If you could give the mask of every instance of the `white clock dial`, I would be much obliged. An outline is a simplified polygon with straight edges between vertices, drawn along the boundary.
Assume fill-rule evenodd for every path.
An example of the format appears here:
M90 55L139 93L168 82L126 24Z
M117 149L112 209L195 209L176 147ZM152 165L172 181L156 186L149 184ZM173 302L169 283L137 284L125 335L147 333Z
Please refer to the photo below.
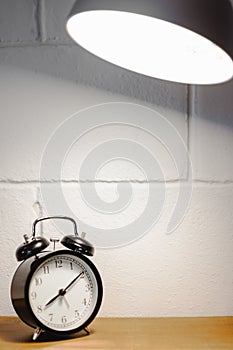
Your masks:
M80 327L91 317L95 309L98 299L98 283L95 275L89 264L74 254L65 253L64 252L55 254L47 258L34 272L31 277L28 292L28 297L31 310L39 322L46 327L55 331L71 331Z

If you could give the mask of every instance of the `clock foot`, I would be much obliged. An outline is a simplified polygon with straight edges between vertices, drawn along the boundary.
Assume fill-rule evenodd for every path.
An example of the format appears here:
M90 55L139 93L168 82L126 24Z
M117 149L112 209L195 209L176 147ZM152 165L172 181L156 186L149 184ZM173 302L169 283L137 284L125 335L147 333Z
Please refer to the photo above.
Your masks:
M88 327L85 327L84 330L88 336L90 333L90 331Z
M37 328L36 329L33 335L32 340L34 341L38 340L37 339L40 335L42 331L43 330L39 327Z

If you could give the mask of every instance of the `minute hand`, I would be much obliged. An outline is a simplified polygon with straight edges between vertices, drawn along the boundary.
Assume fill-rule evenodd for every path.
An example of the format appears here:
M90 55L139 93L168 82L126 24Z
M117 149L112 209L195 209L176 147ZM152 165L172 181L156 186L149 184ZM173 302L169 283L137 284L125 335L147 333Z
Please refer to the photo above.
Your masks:
M60 296L64 296L66 293L66 292L71 286L72 285L80 278L84 275L84 272L82 272L77 276L69 283L65 289L60 289L57 295L55 296L45 304L45 308L46 307L52 303Z
M63 291L64 293L65 294L68 289L80 278L84 275L84 274L83 270L79 275L74 278L66 287Z
M62 295L63 291L64 290L60 289L58 294L46 303L45 306L46 307L55 301L59 296L63 295L63 293Z

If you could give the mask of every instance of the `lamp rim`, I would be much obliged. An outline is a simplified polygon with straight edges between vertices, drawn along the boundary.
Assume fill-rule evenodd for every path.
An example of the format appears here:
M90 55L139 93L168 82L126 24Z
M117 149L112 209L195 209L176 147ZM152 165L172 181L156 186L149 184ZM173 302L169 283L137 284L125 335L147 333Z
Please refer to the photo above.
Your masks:
M179 83L201 85L210 85L222 83L231 80L233 76L233 11L230 0L145 0L116 0L77 0L74 5L67 20L67 32L78 45L103 60L127 70L151 77ZM134 36L135 40L131 41Z
M104 10L127 12L153 17L178 25L194 32L208 39L222 49L233 59L233 11L231 2L228 0L142 0L77 0L74 4L67 19L82 12Z

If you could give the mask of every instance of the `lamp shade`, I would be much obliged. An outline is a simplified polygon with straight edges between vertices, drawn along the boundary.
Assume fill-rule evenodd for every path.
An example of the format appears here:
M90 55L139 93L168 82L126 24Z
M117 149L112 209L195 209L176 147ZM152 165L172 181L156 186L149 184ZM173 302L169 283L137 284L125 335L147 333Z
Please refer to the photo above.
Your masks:
M74 5L67 22L67 31L74 41L93 54L105 60L121 67L144 75L176 82L191 84L217 84L231 79L233 75L233 9L229 0L78 0Z

